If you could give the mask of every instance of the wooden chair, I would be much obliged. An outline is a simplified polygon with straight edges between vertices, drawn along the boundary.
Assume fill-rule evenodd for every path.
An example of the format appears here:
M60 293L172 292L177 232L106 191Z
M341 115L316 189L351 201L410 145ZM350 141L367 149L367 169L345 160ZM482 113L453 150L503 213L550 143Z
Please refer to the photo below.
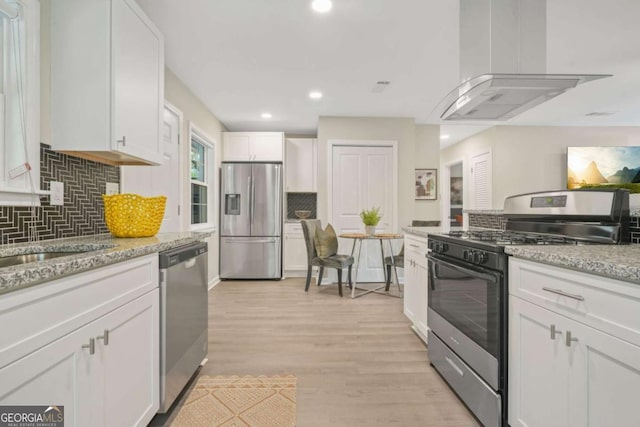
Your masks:
M351 277L352 268L354 261L354 257L347 255L342 255L338 254L326 257L318 257L314 242L315 231L317 227L321 227L321 220L302 220L301 223L306 245L308 261L308 267L305 288L305 293L309 289L313 266L319 266L319 274L317 282L318 287L321 283L323 272L325 267L337 269L338 279L339 295L343 297L342 284L342 271L345 267L348 268L348 278L349 288L352 284Z

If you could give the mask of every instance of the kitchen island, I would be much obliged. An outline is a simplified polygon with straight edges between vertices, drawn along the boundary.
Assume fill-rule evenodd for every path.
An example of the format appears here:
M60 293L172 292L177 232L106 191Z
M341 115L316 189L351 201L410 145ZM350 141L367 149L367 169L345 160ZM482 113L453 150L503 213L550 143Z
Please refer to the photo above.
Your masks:
M640 244L619 245L579 244L577 245L514 245L505 247L505 253L515 257L531 261L563 267L588 273L636 283L640 283L640 265L638 261L640 257Z
M640 272L637 261L640 256L640 245L595 245L555 245L507 246L504 251L510 255L509 261L509 422L510 426L587 425L605 425L628 426L637 425L637 391L640 387Z

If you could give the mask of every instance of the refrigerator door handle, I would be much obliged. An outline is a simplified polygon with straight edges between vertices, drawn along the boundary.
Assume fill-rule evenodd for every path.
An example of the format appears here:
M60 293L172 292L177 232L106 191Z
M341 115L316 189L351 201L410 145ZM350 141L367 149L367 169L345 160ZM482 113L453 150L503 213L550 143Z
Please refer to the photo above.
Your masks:
M274 206L274 217L279 219L280 215L280 211L282 204L280 197L282 196L281 191L281 171L280 167L276 167L276 182L277 188L276 195L277 201ZM277 234L281 235L282 234L282 230ZM281 227L281 225L278 226Z
M276 242L275 238L269 238L261 239L249 238L245 239L235 237L233 238L224 239L226 243L274 243Z
M254 221L255 203L255 181L253 177L251 179L250 204L251 204L251 212L250 221L253 228ZM253 231L252 229L252 233L253 235Z
M252 200L252 190L251 192L252 186L252 177L250 176L248 177L247 178L247 188L249 217L250 228L253 224L252 225L253 220L252 203L251 198Z

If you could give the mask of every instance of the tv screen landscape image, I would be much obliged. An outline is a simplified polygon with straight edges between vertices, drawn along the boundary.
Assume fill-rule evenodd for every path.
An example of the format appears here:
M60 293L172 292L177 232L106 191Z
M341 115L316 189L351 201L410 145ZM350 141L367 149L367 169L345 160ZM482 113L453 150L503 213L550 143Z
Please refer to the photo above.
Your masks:
M625 184L640 184L640 146L616 146L614 147L568 147L567 156L567 188L572 189L586 187L619 187Z

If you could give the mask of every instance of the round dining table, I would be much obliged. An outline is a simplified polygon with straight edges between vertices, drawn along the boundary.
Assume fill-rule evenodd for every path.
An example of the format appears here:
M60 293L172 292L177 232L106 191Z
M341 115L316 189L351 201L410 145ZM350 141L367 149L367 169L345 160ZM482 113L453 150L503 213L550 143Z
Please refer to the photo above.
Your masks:
M393 293L387 288L385 283L379 287L373 289L359 288L356 286L358 277L358 273L360 266L360 258L362 250L362 245L363 241L378 240L379 242L380 252L385 281L386 283L387 279L386 274L387 274L384 261L385 256L384 249L384 242L388 242L388 252L393 266L395 261L393 252L392 241L403 239L403 234L387 233L383 233L370 235L362 233L342 233L338 237L346 239L352 239L353 243L350 256L354 257L354 266L353 283L351 293L351 298L355 298L372 293L377 293L398 298L402 297L399 281L396 273L395 281L398 288L398 293ZM356 290L363 291L356 294Z

